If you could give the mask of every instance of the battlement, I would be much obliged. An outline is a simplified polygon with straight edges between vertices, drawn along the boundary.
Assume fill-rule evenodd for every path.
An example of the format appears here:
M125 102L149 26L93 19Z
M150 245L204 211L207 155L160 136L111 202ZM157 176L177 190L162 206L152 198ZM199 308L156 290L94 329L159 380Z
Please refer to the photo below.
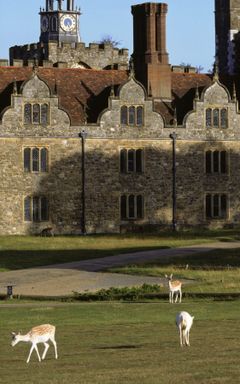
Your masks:
M103 69L113 66L119 69L126 69L128 65L128 49L119 49L114 47L111 43L104 44L90 43L88 47L83 42L70 43L50 41L47 43L43 43L43 42L28 44L20 46L14 46L10 48L10 65L16 65L20 59L23 66L29 66L29 63L37 61L39 66L58 66L59 63L65 63L67 68L78 67L82 68Z

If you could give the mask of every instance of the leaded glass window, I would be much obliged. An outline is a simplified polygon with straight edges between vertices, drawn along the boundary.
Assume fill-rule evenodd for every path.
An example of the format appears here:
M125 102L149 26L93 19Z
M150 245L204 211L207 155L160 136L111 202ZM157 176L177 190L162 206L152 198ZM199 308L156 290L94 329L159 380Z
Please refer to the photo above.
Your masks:
M24 123L27 124L31 124L32 118L32 108L31 104L25 104L24 107Z
M135 125L135 108L136 107L133 106L129 107L129 125Z
M120 200L121 208L120 206L121 218L122 220L131 219L142 219L144 216L144 203L143 196L141 195L136 195L130 194L132 195L122 195Z
M41 124L43 125L47 125L48 121L48 104L44 104L42 105L41 106Z
M39 124L40 122L40 105L38 104L34 104L33 107L33 124Z
M215 127L219 127L219 108L218 110L217 108L213 110L213 126Z
M142 126L143 124L143 108L140 106L138 106L137 109L137 124L138 126Z
M207 127L211 127L212 125L212 111L209 107L206 111L206 125Z
M30 172L31 170L31 149L29 148L25 148L24 151L24 171L26 172Z
M227 128L228 126L228 120L227 113L227 109L221 109L221 127L223 128Z
M227 205L228 203L226 194L207 194L206 197L206 218L210 218L223 219L227 217Z
M39 149L37 148L33 148L32 151L32 171L35 172L39 172Z
M40 154L41 152L41 172L47 172L48 170L48 150L46 148L42 148Z
M128 123L128 108L126 106L122 106L121 109L121 124L123 125L127 125Z
M31 197L26 197L24 200L24 221L31 221Z

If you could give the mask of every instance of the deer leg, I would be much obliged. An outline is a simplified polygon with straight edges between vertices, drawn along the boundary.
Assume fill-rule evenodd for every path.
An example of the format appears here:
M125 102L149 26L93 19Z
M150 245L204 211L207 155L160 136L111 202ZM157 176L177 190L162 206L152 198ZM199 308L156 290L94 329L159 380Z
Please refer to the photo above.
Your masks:
M182 292L180 288L179 293L179 301L181 304L182 298Z
M45 348L43 353L42 356L42 360L45 359L46 354L49 347L49 344L48 343L44 343Z
M40 355L39 354L38 349L36 344L32 344L32 346L31 346L29 354L27 359L27 363L29 363L31 355L33 351L33 349L35 349L38 356L39 361L41 361Z
M178 298L178 292L175 293L176 298L175 299L175 304L177 302Z
M54 346L55 352L55 357L57 360L58 356L57 349L57 344L55 340L53 339L51 339L52 342Z

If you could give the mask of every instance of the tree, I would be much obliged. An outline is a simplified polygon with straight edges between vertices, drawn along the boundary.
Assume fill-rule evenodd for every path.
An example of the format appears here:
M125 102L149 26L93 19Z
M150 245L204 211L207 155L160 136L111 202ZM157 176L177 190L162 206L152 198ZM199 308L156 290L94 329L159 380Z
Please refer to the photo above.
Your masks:
M113 39L114 38L110 35L104 35L98 43L101 44L112 44L114 48L120 47L119 46L121 42Z

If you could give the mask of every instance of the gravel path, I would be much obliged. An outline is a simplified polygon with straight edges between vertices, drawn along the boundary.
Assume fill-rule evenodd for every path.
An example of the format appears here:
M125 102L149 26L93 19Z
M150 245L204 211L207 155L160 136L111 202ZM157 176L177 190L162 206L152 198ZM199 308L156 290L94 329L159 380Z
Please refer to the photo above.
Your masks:
M220 243L198 245L172 249L163 249L118 255L99 259L95 259L36 268L5 272L0 273L0 293L6 293L6 285L14 284L13 293L19 295L46 296L61 296L70 295L74 292L85 292L89 291L93 292L102 288L139 286L144 283L153 284L166 284L165 279L161 278L142 276L134 276L103 272L108 268L162 259L166 259L170 257L191 255L215 249L240 248L240 242L218 242Z

